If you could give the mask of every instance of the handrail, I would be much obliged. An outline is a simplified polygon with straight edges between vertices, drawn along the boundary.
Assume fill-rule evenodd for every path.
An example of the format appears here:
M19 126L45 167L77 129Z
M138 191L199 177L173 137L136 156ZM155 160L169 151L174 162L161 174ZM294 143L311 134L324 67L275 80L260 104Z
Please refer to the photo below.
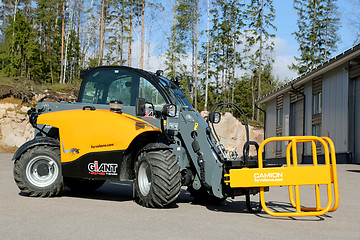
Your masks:
M292 206L296 208L296 212L274 212L268 209L265 202L264 187L260 187L260 197L262 206L265 212L273 216L283 217L300 216L317 216L322 215L330 211L332 212L336 210L339 204L339 197L337 176L335 152L335 148L333 143L330 138L324 137L323 138L312 136L295 136L291 137L276 137L267 139L262 143L260 144L258 152L259 160L259 168L262 168L262 148L268 143L272 141L291 141L288 145L286 151L286 157L287 167L299 168L297 158L297 152L296 143L308 142L312 142L313 167L318 167L318 163L316 149L316 142L320 142L324 148L325 166L329 167L331 179L327 184L327 192L328 202L325 208L321 208L320 195L320 191L319 184L314 183L315 187L316 203L316 208L302 207L300 205L300 194L299 185L289 185L289 196ZM335 201L333 207L332 184L333 183ZM331 154L331 164L330 162L328 145L330 146ZM292 148L292 156L293 164L291 165L290 151ZM293 188L295 188L295 201L294 198L294 192Z
M260 187L260 200L263 210L272 216L283 217L306 216L317 216L322 215L330 211L335 211L339 205L339 196L334 143L328 137L304 136L291 136L287 137L275 137L264 140L260 145L258 151L258 168L252 168L230 169L228 174L224 175L226 180L224 182L232 188L243 188ZM276 212L272 211L266 206L264 190L268 186L288 186L290 203L297 210L290 212ZM278 141L289 141L286 151L286 166L278 167L268 167L264 168L263 163L263 153L264 146L270 142L276 142ZM299 166L297 156L297 143L305 143L310 141L312 148L313 162L313 166ZM315 185L316 207L302 207L300 201L300 185ZM325 208L321 207L320 194L320 185L326 185L328 202ZM325 164L319 164L316 149L316 142L321 144L324 150Z
M330 138L326 137L322 137L323 141L324 139L330 147L331 161L331 171L333 188L335 201L334 200L334 204L330 210L329 208L329 212L333 212L338 208L339 204L339 199L338 182L337 178L336 157L334 144L333 142ZM325 208L321 208L320 195L320 191L319 186L317 183L315 186L316 204L316 208L302 207L301 210L304 211L318 211L323 209ZM318 164L317 160L316 145L314 141L300 141L303 142L312 142L313 162L314 166L317 166ZM296 205L293 195L294 195L292 186L289 186L289 196L291 204L292 204L294 208ZM287 148L287 154L288 156L288 151L291 147L290 143ZM287 162L288 167L289 166L289 162Z

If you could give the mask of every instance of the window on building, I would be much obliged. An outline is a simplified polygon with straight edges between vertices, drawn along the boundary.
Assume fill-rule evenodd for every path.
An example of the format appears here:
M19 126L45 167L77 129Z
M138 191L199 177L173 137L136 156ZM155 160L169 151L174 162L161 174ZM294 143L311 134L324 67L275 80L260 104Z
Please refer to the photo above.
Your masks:
M283 134L282 130L283 126L283 95L281 95L277 97L276 104L276 135L277 137L281 137ZM282 155L282 142L276 142L276 147L275 145L276 151L276 157L281 157Z
M276 141L276 152L281 152L282 150L282 142L280 141ZM276 134L277 137L281 137L281 134Z
M281 108L279 109L277 109L276 124L278 126L283 124L283 109Z
M312 134L313 136L317 136L320 137L321 135L321 124L316 124L318 125L313 125L312 128Z
M313 94L313 115L319 114L322 113L322 94L323 93L319 92L315 94Z
M315 124L317 125L312 125L312 135L315 136L321 137L321 124ZM318 155L319 154L321 153L322 144L320 142L316 142L316 147Z
M321 137L322 114L322 76L318 76L312 80L312 135L315 136ZM317 142L316 145L318 154L319 153L321 152L321 143Z

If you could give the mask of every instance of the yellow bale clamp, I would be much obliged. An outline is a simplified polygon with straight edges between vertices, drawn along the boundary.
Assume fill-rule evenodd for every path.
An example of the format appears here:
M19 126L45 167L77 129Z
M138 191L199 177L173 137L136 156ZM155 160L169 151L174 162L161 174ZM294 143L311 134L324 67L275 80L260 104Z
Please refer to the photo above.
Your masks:
M331 139L326 137L304 136L291 136L287 137L275 137L264 140L260 145L258 151L258 168L229 169L229 174L225 174L228 180L224 181L232 188L237 188L260 187L260 199L262 207L265 212L273 216L282 217L317 216L332 212L338 208L339 202L339 197L335 152L335 148ZM291 205L297 210L293 212L276 212L272 211L266 206L264 190L268 186L289 186L289 196ZM286 156L287 166L263 168L263 160L262 153L264 147L268 142L289 141L286 151ZM296 143L311 142L312 148L313 162L312 166L298 166ZM315 185L316 207L302 207L300 201L300 185ZM319 165L317 160L316 143L318 142L323 146L325 159L325 164ZM325 208L321 208L320 193L320 189L319 185L326 185L328 202ZM293 163L291 164L291 151ZM294 197L294 188L295 190L295 200Z

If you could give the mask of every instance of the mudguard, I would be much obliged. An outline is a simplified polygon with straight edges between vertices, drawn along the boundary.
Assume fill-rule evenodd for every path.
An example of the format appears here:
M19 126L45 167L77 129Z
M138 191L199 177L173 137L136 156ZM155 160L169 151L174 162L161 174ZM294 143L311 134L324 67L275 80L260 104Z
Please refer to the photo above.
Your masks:
M72 110L53 112L41 114L37 120L37 124L42 124L52 126L59 129L61 156L61 163L68 163L76 160L89 153L106 152L125 151L129 146L135 137L145 132L161 132L160 129L140 119L124 113L116 113L109 110L102 110L87 109L83 110Z
M18 149L15 153L12 159L12 160L16 160L19 159L22 154L29 149L35 146L43 145L58 146L60 145L59 141L53 138L45 137L35 137L35 138L25 143L21 146Z

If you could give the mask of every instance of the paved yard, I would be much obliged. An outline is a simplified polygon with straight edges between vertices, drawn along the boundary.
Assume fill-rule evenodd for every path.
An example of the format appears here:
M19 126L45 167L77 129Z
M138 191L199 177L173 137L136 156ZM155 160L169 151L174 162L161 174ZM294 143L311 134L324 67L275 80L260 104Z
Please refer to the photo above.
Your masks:
M12 170L11 154L0 154L0 239L146 239L360 239L360 185L360 165L338 165L340 197L340 205L338 211L319 217L293 218L275 218L263 212L257 215L246 213L245 198L241 197L230 199L218 206L204 206L193 204L190 196L183 189L176 207L169 209L147 209L136 204L132 198L132 187L130 183L114 182L109 182L92 195L76 195L66 188L60 197L50 198L33 198L22 195L13 181ZM265 195L271 206L275 205L281 208L288 209L287 188L273 188ZM307 187L302 189L301 202L305 205L313 203L313 190Z

